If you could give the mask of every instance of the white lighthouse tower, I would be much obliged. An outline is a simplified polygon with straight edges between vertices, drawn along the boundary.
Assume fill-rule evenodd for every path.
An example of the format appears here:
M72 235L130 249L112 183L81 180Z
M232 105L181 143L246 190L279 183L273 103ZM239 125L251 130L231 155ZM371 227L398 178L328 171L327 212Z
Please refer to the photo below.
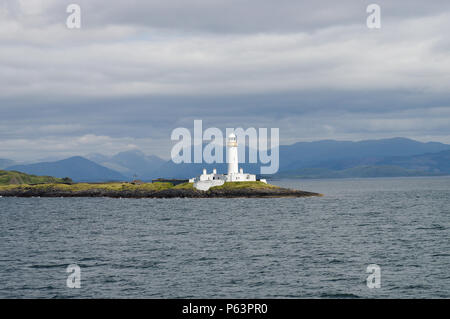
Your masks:
M207 170L203 168L203 172L200 176L189 179L189 182L195 184L193 186L197 189L207 191L210 187L223 185L226 182L235 182L256 181L256 175L252 174L244 173L242 168L239 169L238 148L237 139L236 134L232 133L228 136L227 145L227 156L228 170L227 174L218 174L216 169L213 169L212 173L208 174ZM262 182L267 182L263 179L261 179Z
M228 176L230 177L233 175L238 174L238 167L239 163L238 158L238 148L236 135L233 133L231 133L228 138L227 149Z

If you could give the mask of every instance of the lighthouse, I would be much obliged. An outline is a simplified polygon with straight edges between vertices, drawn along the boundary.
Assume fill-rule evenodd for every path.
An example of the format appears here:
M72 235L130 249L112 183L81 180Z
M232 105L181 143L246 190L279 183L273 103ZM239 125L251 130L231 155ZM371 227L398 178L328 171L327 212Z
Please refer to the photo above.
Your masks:
M233 132L228 136L227 143L227 156L228 170L227 174L218 174L216 168L213 169L212 173L208 173L206 168L203 169L203 172L200 176L189 179L189 182L194 184L194 188L205 191L211 187L223 185L226 182L249 182L256 181L256 175L252 174L244 173L243 168L239 168L238 150L237 137ZM259 180L266 183L265 179Z
M231 176L238 173L238 167L239 163L238 158L238 148L236 135L233 133L231 133L228 138L227 149L227 154L228 172L228 176L232 177Z

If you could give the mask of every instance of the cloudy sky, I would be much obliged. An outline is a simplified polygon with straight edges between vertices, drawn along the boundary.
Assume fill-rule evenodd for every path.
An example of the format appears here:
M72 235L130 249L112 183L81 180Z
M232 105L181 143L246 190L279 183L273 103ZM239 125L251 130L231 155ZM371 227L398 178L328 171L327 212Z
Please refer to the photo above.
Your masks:
M23 160L86 154L97 152L107 154L138 148L146 153L168 158L172 144L169 134L177 127L192 128L194 119L202 119L204 127L279 127L281 144L323 139L356 140L402 136L424 141L450 141L450 0L361 1L241 0L119 0L0 0L0 158ZM72 2L81 6L81 29L68 29L66 8ZM368 29L366 8L372 2L381 6L381 29Z

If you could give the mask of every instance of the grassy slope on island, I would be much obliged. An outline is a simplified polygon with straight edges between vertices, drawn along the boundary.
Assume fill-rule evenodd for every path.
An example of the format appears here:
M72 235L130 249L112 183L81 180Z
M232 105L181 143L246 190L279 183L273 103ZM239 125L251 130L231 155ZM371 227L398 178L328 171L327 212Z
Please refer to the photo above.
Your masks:
M116 191L131 191L135 190L150 191L159 191L171 188L174 186L170 183L161 182L151 183L145 183L138 185L133 184L129 183L122 183L112 182L110 183L77 183L69 185L65 184L50 183L46 184L32 185L10 185L0 186L0 190L23 189L35 189L53 191L63 191L74 192L95 190Z
M0 185L0 196L33 197L98 197L129 198L178 198L187 197L191 198L230 197L291 197L320 196L320 194L288 189L260 182L240 182L226 183L223 185L210 188L208 191L201 191L194 188L192 183L185 183L174 186L173 183L161 182L137 184L112 182L113 183L91 183L59 184L55 183L51 184L25 185Z
M49 176L41 176L31 175L15 171L8 171L0 170L0 185L9 185L32 184L41 184L58 183L71 182L71 180L64 180L60 178L57 178Z
M145 183L137 185L129 183L119 183L115 182L107 183L77 183L69 185L67 184L62 184L55 182L33 185L21 184L23 185L0 185L0 190L6 190L19 189L23 190L28 189L33 189L45 191L60 191L75 192L95 190L116 191L116 192L125 191L161 191L169 189L186 190L195 190L192 183L185 183L174 186L172 183L166 182ZM260 182L234 182L232 183L225 183L224 185L212 187L211 189L219 190L258 189L275 189L280 187Z
M227 182L220 186L216 186L209 188L212 190L226 190L245 189L276 189L281 187L279 187L274 185L268 184L258 181L251 181L247 182Z
M175 189L179 189L194 190L193 183L186 182L186 183L179 184L173 187Z

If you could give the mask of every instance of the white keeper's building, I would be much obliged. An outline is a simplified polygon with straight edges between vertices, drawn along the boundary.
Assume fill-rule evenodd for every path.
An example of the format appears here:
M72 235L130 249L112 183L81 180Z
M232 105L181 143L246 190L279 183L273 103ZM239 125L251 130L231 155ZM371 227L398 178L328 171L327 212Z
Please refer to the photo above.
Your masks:
M203 173L199 176L189 180L190 183L194 183L194 187L200 190L207 190L213 186L218 186L222 185L226 182L233 182L256 181L256 175L252 174L248 174L243 172L243 168L238 168L239 164L238 157L238 147L236 135L233 133L228 136L227 151L228 174L218 174L216 169L213 169L212 173L208 174L206 169L203 169ZM265 179L261 179L262 183L267 181Z

